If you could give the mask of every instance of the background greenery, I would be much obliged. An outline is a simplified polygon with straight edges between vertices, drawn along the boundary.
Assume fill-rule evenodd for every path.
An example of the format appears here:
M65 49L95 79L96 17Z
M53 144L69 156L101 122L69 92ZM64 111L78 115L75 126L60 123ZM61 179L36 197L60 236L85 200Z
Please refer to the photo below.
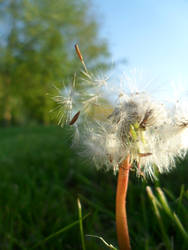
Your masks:
M53 108L54 104L50 97L54 95L55 90L54 86L61 87L71 83L74 72L80 72L80 63L74 51L74 43L79 44L88 66L92 70L104 70L108 68L107 58L109 57L109 52L107 46L107 42L99 37L99 22L91 6L91 2L86 0L59 0L55 1L47 0L0 0L0 33L1 33L0 46L0 123L7 125L14 124L43 123L47 124L52 122L49 115L49 110Z
M84 221L84 233L102 236L107 242L117 246L115 227L115 217L114 210L116 183L116 176L111 172L97 171L94 166L77 156L76 151L71 148L71 131L53 126L40 127L12 128L0 129L0 236L0 249L32 249L36 245L35 249L81 249L80 233L78 224L46 241L46 238L78 220L77 197L80 197L83 215L90 214ZM188 172L187 159L183 162L179 163L176 169L168 175L162 175L157 183L145 183L135 178L132 172L129 185L127 206L128 210L128 219L132 249L167 249L168 243L165 242L165 233L171 245L171 249L187 249L188 241L175 222L165 211L164 204L159 210L161 218L157 218L151 202L146 191L146 185L151 185L157 198L156 187L160 186L165 194L172 212L176 212L184 228L188 229L188 215L187 211L188 199L187 178ZM86 237L86 249L107 249L99 239ZM165 232L161 232L160 220L164 225Z

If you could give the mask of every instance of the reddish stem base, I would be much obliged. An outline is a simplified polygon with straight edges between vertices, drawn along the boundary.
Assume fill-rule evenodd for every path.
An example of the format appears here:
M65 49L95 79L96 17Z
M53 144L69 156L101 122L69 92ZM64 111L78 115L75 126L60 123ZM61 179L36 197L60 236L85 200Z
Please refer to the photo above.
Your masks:
M117 186L116 195L116 226L118 242L120 250L129 250L131 249L130 244L128 229L127 219L126 210L126 201L127 191L129 176L130 165L129 160L130 162L130 157L128 156L125 160L120 166L119 169Z

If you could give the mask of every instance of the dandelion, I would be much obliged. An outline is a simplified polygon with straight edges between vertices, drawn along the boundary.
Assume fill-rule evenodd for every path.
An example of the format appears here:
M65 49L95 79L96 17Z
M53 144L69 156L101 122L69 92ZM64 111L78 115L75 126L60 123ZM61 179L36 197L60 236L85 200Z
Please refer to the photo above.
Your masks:
M70 125L76 126L76 131L80 130L77 124L78 117L84 121L80 134L80 144L84 149L82 153L91 159L98 168L105 167L107 170L112 169L116 174L118 171L118 179L116 197L116 220L117 234L120 250L130 249L130 244L127 221L126 210L126 199L129 175L130 169L135 171L136 175L145 178L149 177L152 179L156 178L156 171L160 173L168 172L175 167L175 161L177 157L184 157L188 148L188 102L176 102L172 105L157 100L145 91L132 91L122 92L118 95L116 104L112 112L101 121L95 121L87 120L87 115L88 111L94 104L102 107L103 103L101 101L104 95L104 87L108 89L108 79L96 80L88 71L78 46L76 44L76 51L83 66L83 70L86 80L83 80L83 84L89 83L90 89L84 95L78 94L80 102L74 116L68 119ZM64 113L59 117L61 122L65 113L69 115L72 110L73 104L72 91L69 98L63 97L64 98L56 97L55 100L62 108ZM130 86L130 77L128 80Z

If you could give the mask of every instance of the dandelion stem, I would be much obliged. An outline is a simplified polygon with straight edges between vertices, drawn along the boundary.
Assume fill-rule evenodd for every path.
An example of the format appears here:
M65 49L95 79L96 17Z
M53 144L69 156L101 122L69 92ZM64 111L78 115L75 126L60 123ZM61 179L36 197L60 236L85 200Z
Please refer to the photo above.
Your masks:
M126 210L126 201L128 182L129 178L130 162L130 156L127 156L127 157L121 164L119 168L118 178L116 194L116 226L118 242L120 250L129 250L131 249L130 244L128 228Z

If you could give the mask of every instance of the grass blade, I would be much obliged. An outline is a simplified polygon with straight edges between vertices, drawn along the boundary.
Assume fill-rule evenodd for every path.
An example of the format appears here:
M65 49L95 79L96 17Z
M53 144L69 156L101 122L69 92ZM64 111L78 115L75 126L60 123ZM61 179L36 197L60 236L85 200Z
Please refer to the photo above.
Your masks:
M174 220L176 223L176 224L183 235L186 241L187 243L188 241L188 234L184 228L180 220L176 214L174 212L173 214Z
M78 220L64 227L58 231L50 235L44 239L42 240L31 248L32 249L33 249L39 246L40 245L45 243L55 237L56 237L62 233L63 233L68 230L72 228L74 226L80 223L80 220ZM85 215L82 219L82 221L87 218L90 214L89 213Z
M182 202L185 191L184 185L181 185L180 196L179 194L178 203L178 211L180 211L180 209L182 206Z
M158 195L160 201L162 206L161 206L170 217L172 217L172 213L171 209L168 204L167 200L164 194L164 193L160 187L159 187L157 188L156 188Z
M113 244L108 244L102 237L94 235L87 235L85 236L97 238L101 240L107 247L114 250L119 250L112 245Z
M82 249L85 250L86 250L85 243L84 235L83 226L82 210L81 204L79 198L77 199L78 211L79 220L80 228L80 233L81 239Z
M158 200L154 195L151 188L148 186L147 185L146 190L151 201L153 205L154 211L157 218L163 238L166 248L166 249L171 250L172 250L171 243L166 232L164 224L158 208L158 205L159 203L161 208L161 205Z
M165 196L164 193L161 188L158 187L157 190L159 196L160 202L161 200L162 207L164 210L177 226L185 239L186 239L187 242L188 239L188 234L184 228L180 220L176 214L177 213L173 212L169 206ZM183 196L184 188L181 188L180 199L182 200L182 197L181 196ZM178 203L179 208L181 204L182 203Z

